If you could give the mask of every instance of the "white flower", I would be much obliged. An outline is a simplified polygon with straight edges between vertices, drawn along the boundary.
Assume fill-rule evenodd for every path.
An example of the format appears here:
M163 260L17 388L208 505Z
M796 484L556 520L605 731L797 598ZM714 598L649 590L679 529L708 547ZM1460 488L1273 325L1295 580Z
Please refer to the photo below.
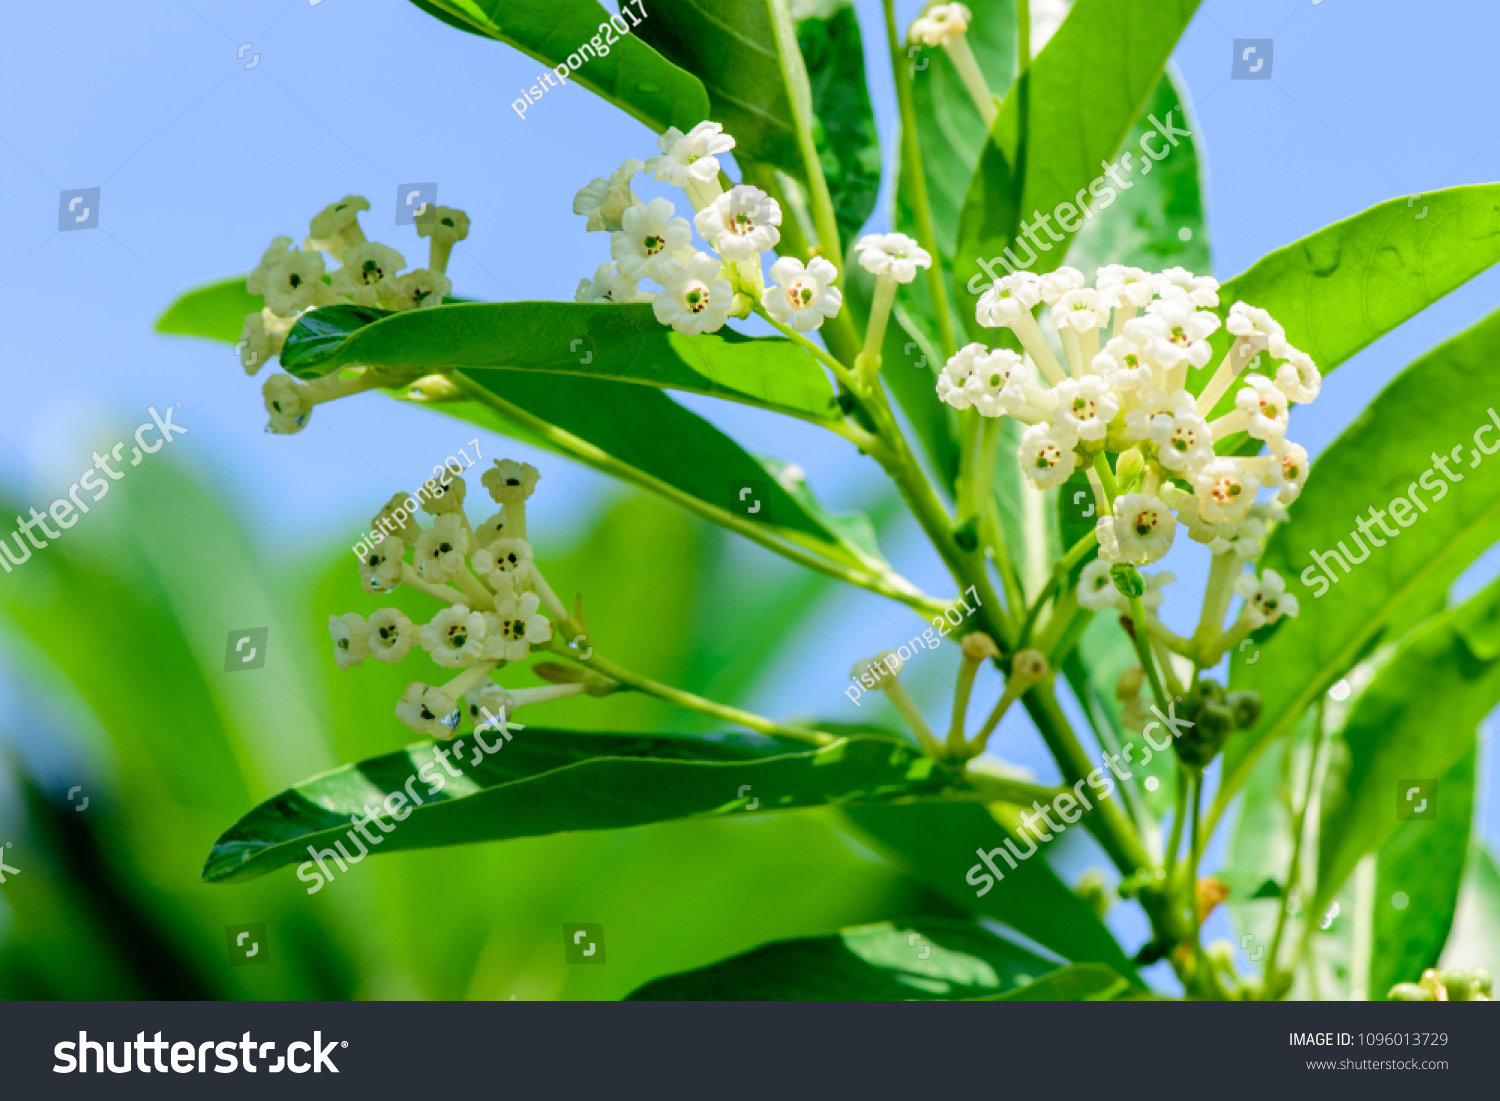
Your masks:
M443 206L429 205L422 213L415 216L413 221L418 237L429 238L436 244L449 247L467 238L470 230L470 220L464 211Z
M734 293L731 283L722 276L722 266L719 259L698 251L686 265L674 258L666 258L658 263L652 275L664 288L664 293L656 295L652 303L653 310L658 321L685 335L694 336L707 332L715 332L723 326L733 305Z
M918 268L931 268L931 255L912 238L900 233L865 235L854 245L862 267L874 275L889 274L899 283L909 283L914 280Z
M482 523L474 527L474 543L481 548L487 547L499 539L505 537L506 521L503 511L495 514Z
M982 416L995 417L1008 413L1018 415L1032 423L1041 418L1042 410L1050 406L1052 399L1033 381L1022 357L1013 351L1004 348L989 352L977 342L962 349L949 361L939 382L939 395L943 394L944 388L963 376L964 394L943 399L958 408L976 407Z
M347 295L358 305L373 307L381 305L384 298L390 296L396 285L399 271L406 263L404 257L393 249L378 242L368 242L347 250L341 257L342 266L332 277L331 286L335 293Z
M1286 395L1273 383L1258 374L1245 375L1244 385L1236 394L1236 410L1245 418L1247 430L1252 437L1262 440L1278 439L1284 436L1288 426L1289 414Z
M263 277L263 291L266 304L276 315L285 318L293 317L314 304L324 286L322 282L325 268L324 259L320 252L288 251Z
M666 198L655 198L650 203L626 209L621 220L622 229L611 236L611 253L621 273L629 279L638 279L647 275L657 278L648 264L656 258L665 256L691 243L691 229L686 219L674 216L674 204Z
M615 261L607 260L595 270L593 279L579 279L576 290L573 294L573 302L594 303L594 304L610 302L623 306L638 302L650 302L655 296L649 291L639 290L636 279L628 279L615 271Z
M513 591L518 582L523 586L529 581L533 568L533 551L529 543L521 539L505 538L497 540L474 554L472 561L473 569L488 581L493 589Z
M451 293L452 287L451 281L446 275L423 269L415 269L381 285L388 291L384 306L397 311L441 306L445 297Z
M1097 270L1096 287L1100 300L1107 309L1141 308L1149 304L1153 296L1153 277L1143 269L1118 265L1107 265Z
M330 616L328 625L330 634L334 642L334 657L339 669L344 670L360 665L369 653L369 648L366 623L363 617L354 612L341 616Z
M1217 537L1209 544L1212 552L1216 554L1233 553L1247 559L1258 558L1264 551L1264 540L1269 531L1266 522L1254 514L1252 513L1239 523L1231 525L1222 525Z
M795 257L782 257L769 267L769 277L773 285L767 287L761 297L762 305L775 320L802 333L820 328L824 318L836 316L842 304L841 292L834 284L838 275L834 265L822 257L815 257L806 267Z
M1290 401L1306 404L1316 399L1321 389L1321 375L1313 360L1305 353L1288 345L1286 349L1286 361L1276 371L1275 382Z
M263 254L259 262L246 279L246 291L254 296L264 294L264 279L291 250L293 243L292 238L285 236L277 236Z
M874 681L874 688L880 689L897 678L904 664L895 650L884 650L872 658L858 661L851 670L851 677L858 680L868 674Z
M1176 391L1166 399L1165 406L1154 412L1149 421L1149 437L1159 450L1159 462L1173 472L1190 474L1212 459L1213 435L1208 423L1197 413L1195 399L1186 391Z
M1283 329L1266 310L1252 307L1242 301L1234 303L1224 324L1227 331L1237 338L1241 345L1238 355L1241 360L1246 360L1251 356L1269 348L1273 355L1281 356L1287 348Z
M976 308L976 318L980 325L988 327L1011 327L1021 320L1023 314L1028 314L1041 300L1040 281L1036 275L1028 271L1020 271L998 279L980 296Z
M1022 435L1019 453L1019 460L1023 472L1032 486L1038 489L1046 489L1066 481L1076 468L1076 457L1073 450L1074 440L1066 430L1050 424L1037 424L1028 428Z
M935 389L940 400L959 410L971 408L972 400L967 389L968 383L988 357L988 349L980 343L972 343L960 349L949 359L939 374Z
M1040 277L1038 284L1041 299L1051 306L1055 305L1067 291L1080 289L1087 285L1082 272L1073 267L1063 266Z
M313 405L307 394L308 387L299 383L289 375L279 374L269 377L262 389L265 408L271 416L269 430L276 434L293 434L300 431L307 424Z
M1065 291L1051 307L1050 316L1053 326L1059 330L1068 329L1081 332L1099 329L1106 325L1109 319L1109 307L1102 302L1098 291L1085 287Z
M972 13L963 3L943 3L932 6L910 25L907 42L919 42L930 47L944 46L954 37L965 34L972 20Z
M1096 521L1095 533L1099 548L1099 559L1110 564L1118 564L1124 561L1119 546L1114 527L1114 517L1110 515L1101 515Z
M1281 486L1276 498L1277 502L1283 506L1289 505L1299 497L1308 476L1310 463L1306 449L1298 444L1282 440L1271 443L1273 454L1276 458L1281 477Z
M1172 354L1159 346L1162 342L1178 349L1178 356L1187 360L1195 369L1206 365L1211 355L1211 348L1207 338L1220 327L1218 315L1196 309L1186 296L1178 296L1157 300L1148 306L1149 316L1159 320L1158 345L1152 349L1162 366L1175 366L1179 359L1173 359Z
M552 636L551 626L547 619L539 614L540 598L535 592L525 592L497 602L496 612L487 616L489 633L486 638L483 655L486 660L522 661L530 655L530 646L548 642Z
M644 166L640 160L632 158L623 163L608 179L598 176L576 194L572 207L573 213L587 217L586 231L620 231L623 211L642 204L631 188L631 180Z
M469 532L464 528L462 514L448 513L438 517L431 528L425 529L416 541L413 550L413 566L425 581L439 583L458 575L463 565L463 556L469 551Z
M313 251L322 250L336 256L342 255L348 248L364 242L364 235L358 224L357 213L371 209L368 200L361 196L350 195L337 202L328 206L310 221L310 234L304 247Z
M1276 621L1283 616L1296 617L1299 613L1299 605L1295 596L1287 592L1284 581L1274 570L1265 569L1258 580L1251 574L1242 574L1235 580L1234 591L1245 599L1244 615L1256 628Z
M1174 267L1151 277L1153 287L1161 298L1185 296L1194 307L1209 309L1216 307L1219 301L1218 294L1219 284L1215 279L1205 276L1196 276L1180 267Z
M704 120L685 135L671 126L657 139L661 154L650 158L644 163L644 170L653 173L656 180L684 188L690 181L707 182L716 180L721 170L717 156L735 148L735 139L724 132L721 124Z
M439 688L413 681L407 688L396 708L396 714L399 720L417 732L442 740L453 738L456 724L449 725L448 720L456 708L456 701Z
M1176 511L1179 523L1186 527L1190 540L1207 545L1232 537L1237 526L1233 524L1210 524L1201 518L1196 496L1177 490L1174 486L1163 490L1163 497Z
M280 353L284 345L286 335L295 323L289 319L282 319L267 307L258 312L246 315L238 346L241 364L248 375L254 375L271 357Z
M1078 379L1066 379L1052 389L1058 402L1052 414L1052 421L1077 437L1085 440L1098 441L1105 437L1109 423L1119 411L1119 400L1103 379L1095 374Z
M1165 596L1164 588L1175 581L1175 574L1164 571L1144 576L1146 589L1141 598L1143 608L1154 611L1164 603Z
M1091 611L1100 611L1124 605L1124 597L1115 586L1110 573L1111 563L1101 557L1094 560L1083 568L1077 588L1077 599L1080 606Z
M472 691L467 695L468 711L476 730L490 730L495 728L485 717L486 713L498 721L504 721L518 704L514 696L498 685L491 682L486 684L476 692Z
M1123 561L1143 565L1161 559L1171 547L1177 522L1171 511L1164 502L1155 496L1139 493L1129 493L1117 497L1114 503L1113 530L1119 553Z
M733 261L754 260L761 253L772 250L779 242L782 213L778 203L758 188L742 184L719 196L695 215L694 224L700 236L713 245L724 259Z
M1150 388L1154 380L1147 349L1150 340L1149 329L1143 330L1135 324L1137 319L1132 319L1126 326L1123 335L1110 339L1092 361L1092 369L1104 378L1116 392L1131 392Z
M405 547L403 540L397 537L385 536L360 558L359 570L364 591L375 594L388 592L399 585Z
M367 643L370 654L374 659L389 664L394 664L407 656L416 641L418 628L400 610L387 608L378 611L370 617L367 630Z
M484 613L470 611L466 605L459 604L441 610L420 632L420 644L430 653L437 664L446 668L457 668L470 665L479 660L485 648L486 626Z
M1205 464L1198 472L1193 482L1197 495L1200 514L1204 520L1213 523L1237 523L1246 516L1255 499L1258 483L1255 477L1233 458L1219 457Z
M507 459L495 461L493 467L481 476L481 482L496 502L503 505L521 503L530 498L534 492L539 476L539 471L529 463L521 463Z

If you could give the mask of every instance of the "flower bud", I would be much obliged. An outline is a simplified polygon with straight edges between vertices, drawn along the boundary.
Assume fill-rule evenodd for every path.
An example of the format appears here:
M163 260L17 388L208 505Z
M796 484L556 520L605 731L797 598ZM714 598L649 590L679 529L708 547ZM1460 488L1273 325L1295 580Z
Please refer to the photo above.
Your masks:
M1251 729L1258 721L1262 711L1263 702L1259 692L1246 690L1227 693L1224 699L1234 717L1236 727L1241 730Z
M961 644L964 660L971 662L978 663L988 659L992 659L1000 656L998 648L991 638L982 632L970 632L961 638Z
M1116 699L1123 702L1135 699L1139 696L1144 683L1145 673L1139 665L1128 667L1121 672L1115 687L1115 693Z
M1050 669L1046 658L1039 650L1028 649L1017 652L1012 658L1011 670L1007 683L1007 690L1021 692L1049 676Z
M1145 468L1145 459L1139 448L1133 447L1120 454L1116 464L1115 475L1117 484L1123 492L1140 477Z
M1421 986L1415 983L1403 982L1393 986L1387 994L1387 1000L1396 1001L1428 1001L1433 1000L1432 994Z
M588 671L581 667L557 662L544 661L533 664L531 668L534 673L543 679L553 684L582 683L586 678Z
M1110 575L1116 589L1128 598L1138 598L1145 594L1146 585L1138 570L1134 566L1127 563L1122 563L1111 566Z

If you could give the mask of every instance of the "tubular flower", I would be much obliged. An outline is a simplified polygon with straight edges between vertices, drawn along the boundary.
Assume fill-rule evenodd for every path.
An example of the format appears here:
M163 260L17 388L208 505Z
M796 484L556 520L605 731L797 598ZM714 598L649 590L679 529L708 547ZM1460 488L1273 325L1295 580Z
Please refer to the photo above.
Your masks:
M672 252L690 245L691 229L686 219L675 216L675 207L669 199L655 198L650 203L626 209L621 220L621 230L611 235L611 254L621 274L629 279L658 278L654 269L656 262L670 260Z
M972 20L972 13L963 3L945 3L933 5L909 26L908 39L932 47L944 46L956 36L965 34Z
M888 275L900 283L911 283L915 278L918 268L929 268L932 262L930 254L919 246L916 241L901 233L865 235L855 245L862 268L876 275Z
M834 284L838 274L834 265L821 257L815 257L806 267L794 257L783 257L770 266L769 276L774 285L766 287L761 299L763 307L777 321L801 332L811 331L820 327L824 319L836 316L842 304L842 294Z
M716 258L704 253L696 253L686 265L674 258L663 259L656 266L652 276L665 289L652 300L653 310L658 321L685 335L694 336L707 332L716 332L723 326L733 305L734 294L732 284L722 275L722 263Z
M586 232L603 231L616 232L622 229L621 219L625 211L642 203L631 188L631 180L645 167L639 159L631 158L624 162L609 178L597 177L577 193L573 201L572 209L574 214L586 216Z
M719 196L695 215L694 224L700 236L711 244L726 261L754 260L762 253L770 251L779 243L782 214L778 203L759 189L748 185L740 185Z
M1299 612L1299 604L1295 596L1287 592L1284 580L1273 570L1265 569L1257 580L1253 574L1242 574L1235 580L1234 591L1245 600L1243 615L1256 628L1276 622L1283 616L1296 617Z
M686 188L690 183L716 181L722 167L717 157L735 148L735 139L724 132L721 124L704 120L685 135L674 127L669 127L658 139L659 154L643 162L645 171L653 173L655 180Z

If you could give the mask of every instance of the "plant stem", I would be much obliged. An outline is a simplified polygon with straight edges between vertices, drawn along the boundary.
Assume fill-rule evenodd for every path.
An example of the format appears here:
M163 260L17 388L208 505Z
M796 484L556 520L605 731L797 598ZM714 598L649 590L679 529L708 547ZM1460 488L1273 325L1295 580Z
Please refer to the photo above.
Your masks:
M884 0L886 30L896 86L900 123L903 178L907 181L918 243L931 251L934 261L925 274L937 332L939 345L945 359L953 357L957 348L952 328L950 303L944 272L940 245L933 228L920 147L909 71L901 47L895 19L894 0Z
M461 371L453 371L448 377L473 400L485 406L596 470L664 497L697 516L734 531L772 551L813 570L905 604L926 618L942 613L946 605L925 594L897 574L870 568L844 565L776 537L761 526L689 494L608 454L593 444L531 414L472 381Z
M1017 644L1018 648L1024 648L1029 640L1042 607L1061 586L1076 565L1098 541L1096 531L1090 531L1076 542L1055 565L1043 588L1029 608Z
M1185 768L1179 763L1174 774L1174 817L1165 853L1165 868L1168 892L1173 891L1177 860L1184 823L1187 816L1187 790L1188 780Z
M762 306L758 305L754 309L755 314L761 317L786 336L801 349L818 360L821 364L830 369L838 380L851 389L857 389L858 383L855 375L835 358L803 334L776 320Z
M1293 832L1293 849L1272 941L1268 954L1262 996L1268 998L1275 996L1275 988L1279 980L1279 956L1288 916L1288 908L1301 876L1301 861L1307 812L1312 798L1323 734L1323 696L1315 707L1307 775L1301 802L1294 815Z
M811 95L807 73L787 6L783 3L772 3L766 7L770 14L778 63L791 107L791 120L807 183L807 191L822 254L842 259L837 221L813 133L813 120L810 116Z
M1168 702L1154 658L1150 642L1145 610L1139 595L1127 598L1132 621L1132 636L1137 654L1148 677L1156 706L1165 714L1168 710Z
M1000 111L994 95L989 89L968 42L966 34L960 34L953 37L944 44L949 58L960 77L975 107L985 124L987 130L992 129Z
M1111 505L1119 494L1118 486L1112 470L1109 465L1106 453L1101 451L1095 454L1093 468L1098 474L1106 492L1107 498Z
M954 694L949 731L947 738L947 750L950 757L958 757L963 755L966 747L966 736L965 729L967 713L973 686L976 676L982 662L969 660L966 655L960 668Z
M1203 778L1201 770L1193 772L1190 845L1191 861L1188 871L1189 900L1192 914L1192 940L1194 955L1194 966L1193 975L1196 986L1201 982L1203 966L1206 962L1201 947L1202 910L1198 898L1198 869L1202 856L1203 837L1201 827L1201 811Z
M829 744L836 740L834 736L816 731L783 726L761 716L698 696L692 693L660 683L630 671L595 654L586 660L555 637L547 644L550 650L640 692L659 698L683 708L726 721L761 733L788 738L819 746Z

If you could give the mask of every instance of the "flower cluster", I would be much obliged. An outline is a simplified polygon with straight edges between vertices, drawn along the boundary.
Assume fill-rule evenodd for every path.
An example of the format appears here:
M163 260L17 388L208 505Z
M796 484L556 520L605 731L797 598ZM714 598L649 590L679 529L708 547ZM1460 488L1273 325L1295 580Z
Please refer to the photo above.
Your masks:
M761 270L761 257L778 246L783 215L778 202L756 187L744 184L723 190L719 157L735 148L735 140L716 122L704 121L685 134L671 127L658 139L659 153L645 161L630 158L608 177L596 178L574 196L573 212L586 217L586 231L609 232L612 260L600 266L592 278L580 280L574 299L580 303L651 304L658 321L685 335L716 332L730 316L745 318L758 305L776 321L803 333L818 328L825 318L835 316L842 304L835 265L820 257L805 265L794 257L782 257L771 265L769 287ZM671 199L656 198L644 204L631 188L634 177L643 172L684 191L696 214L691 222L678 215ZM700 251L691 243L694 229L712 251ZM641 280L652 280L661 290L640 290Z
M489 678L498 668L528 659L534 648L551 644L555 630L569 633L577 645L584 635L535 564L532 547L525 539L525 503L533 493L540 473L530 465L502 459L482 476L481 482L500 509L483 523L472 527L463 510L467 485L457 477L439 494L421 505L435 520L425 529L414 520L415 502L398 493L371 522L372 530L391 531L361 557L359 569L364 590L383 595L404 584L437 599L444 605L428 623L418 625L396 608L381 609L367 619L354 613L329 618L335 660L342 670L362 664L366 658L394 665L420 646L443 669L464 671L446 684L410 683L395 710L398 718L417 732L442 739L453 738L460 718L460 698L477 726L492 725L521 705L609 687L597 676L541 688L505 690Z
M1024 474L1036 489L1057 486L1081 468L1097 481L1096 464L1105 453L1119 453L1132 478L1098 528L1102 556L1107 562L1151 563L1167 553L1180 520L1192 538L1221 553L1235 548L1243 557L1255 557L1269 521L1300 494L1308 469L1307 450L1286 438L1291 403L1311 402L1322 382L1312 359L1288 343L1281 327L1265 312L1237 301L1224 324L1234 338L1221 364L1197 397L1187 389L1187 371L1206 368L1211 356L1209 337L1219 328L1217 282L1178 268L1155 274L1112 264L1099 270L1095 286L1088 288L1080 271L1065 267L1041 277L1025 271L996 280L981 298L976 311L981 325L1011 329L1027 354L970 344L947 362L937 386L940 398L959 409L974 407L985 417L1009 415L1026 424L1019 455ZM1271 453L1248 458L1217 454L1214 445L1239 432L1264 443ZM1052 352L1032 310L1045 303L1067 365ZM1211 419L1215 407L1238 380L1233 409ZM1267 373L1241 373L1267 356L1282 363ZM1276 489L1275 504L1255 504L1261 487Z
M467 237L470 221L464 212L441 206L426 206L414 221L418 235L429 239L428 267L402 272L407 260L390 246L368 241L358 222L358 214L371 208L366 198L350 195L312 217L308 235L297 249L290 237L277 236L246 280L247 292L264 297L263 309L246 317L238 348L244 370L253 376L266 361L282 351L287 335L302 315L325 305L350 304L396 311L440 306L452 288L445 271L453 246ZM280 434L295 433L305 427L315 405L390 381L367 368L351 378L330 376L305 385L288 375L272 376L262 390L270 422L267 431ZM341 265L330 273L326 271L325 252Z

